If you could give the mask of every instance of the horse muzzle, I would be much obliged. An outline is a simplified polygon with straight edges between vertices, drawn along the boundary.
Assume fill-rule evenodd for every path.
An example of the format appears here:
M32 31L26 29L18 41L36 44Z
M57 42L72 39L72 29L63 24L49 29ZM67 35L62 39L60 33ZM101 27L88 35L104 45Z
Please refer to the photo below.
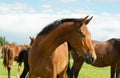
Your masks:
M85 62L89 64L91 64L95 62L96 58L91 55L92 54L87 54L85 58Z

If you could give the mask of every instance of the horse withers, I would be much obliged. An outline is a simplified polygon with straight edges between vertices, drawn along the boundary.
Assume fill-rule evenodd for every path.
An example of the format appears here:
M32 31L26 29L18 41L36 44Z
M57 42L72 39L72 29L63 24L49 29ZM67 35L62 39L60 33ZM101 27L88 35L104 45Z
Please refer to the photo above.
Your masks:
M86 25L87 25L92 18L88 19L87 20L88 16L87 17L79 19L66 19L58 20L49 25L42 30L37 36L34 43L33 44L30 50L30 52L28 58L29 65L30 69L29 74L29 78L35 78L39 77L44 78L56 78L57 76L60 78L65 78L66 76L66 72L68 65L68 48L67 43L69 43L76 51L79 54L84 58L87 63L92 63L95 61L96 57L96 56L92 43L91 39L91 35Z

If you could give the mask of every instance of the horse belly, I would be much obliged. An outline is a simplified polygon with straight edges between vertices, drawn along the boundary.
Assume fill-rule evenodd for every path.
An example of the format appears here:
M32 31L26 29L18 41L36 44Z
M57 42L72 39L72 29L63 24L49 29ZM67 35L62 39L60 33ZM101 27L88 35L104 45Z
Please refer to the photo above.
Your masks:
M96 59L95 63L91 64L94 66L99 67L103 67L111 65L111 62L110 57L105 57L99 58L98 56L98 59Z

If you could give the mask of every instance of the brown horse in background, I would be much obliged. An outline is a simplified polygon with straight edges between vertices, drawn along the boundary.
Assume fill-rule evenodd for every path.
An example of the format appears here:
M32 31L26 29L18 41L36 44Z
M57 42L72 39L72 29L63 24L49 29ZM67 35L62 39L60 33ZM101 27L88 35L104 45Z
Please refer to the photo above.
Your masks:
M96 61L92 64L90 65L97 67L102 67L111 66L111 78L115 78L116 75L116 78L120 78L120 39L118 39L112 38L114 39L110 39L104 42L97 41L93 40L93 44L97 57ZM73 78L73 76L76 78L78 77L78 74L85 60L83 59L85 58L83 58L77 54L75 54L74 50L70 53L72 53L72 56L74 61L71 71L70 76L71 74L70 78Z
M2 45L0 43L0 60L2 56Z
M28 45L21 45L21 46L14 44L9 44L5 46L4 51L4 56L3 63L6 68L7 66L8 74L8 78L10 78L10 72L12 65L15 59L16 62L17 60L18 55L21 50L29 47Z
M93 63L96 58L96 55L92 44L90 32L88 30L87 26L86 26L92 18L88 19L87 20L88 16L87 17L80 19L66 19L58 20L49 25L42 30L37 36L30 50L30 52L28 58L29 65L30 69L29 74L29 78L35 78L39 77L44 78L56 78L57 76L60 78L66 78L66 72L68 65L68 48L67 43L69 43L76 51L77 52L84 58L87 63Z

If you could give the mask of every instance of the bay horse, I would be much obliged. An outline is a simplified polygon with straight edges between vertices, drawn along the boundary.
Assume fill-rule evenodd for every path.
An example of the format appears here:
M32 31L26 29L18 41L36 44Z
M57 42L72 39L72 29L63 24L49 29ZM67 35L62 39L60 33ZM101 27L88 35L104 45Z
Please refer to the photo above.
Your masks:
M87 25L92 18L92 16L90 19L86 19L89 17L87 15L85 18L77 19L67 19L57 20L54 22L45 27L37 36L30 50L30 52L28 56L28 61L30 69L29 74L29 78L35 78L39 77L44 78L56 78L57 76L60 78L66 78L66 72L68 65L68 48L67 43L69 43L76 51L77 52L84 58L87 63L92 63L95 61L96 57L96 56L92 43L91 39L91 35L86 25Z
M2 56L2 45L0 43L0 60Z
M10 72L12 65L14 61L18 61L17 60L18 55L21 50L29 47L28 45L17 45L13 43L9 44L7 44L4 49L4 55L3 64L6 68L7 66L8 74L8 78L10 78Z
M110 39L104 42L97 41L93 40L93 42L92 40L93 44L97 57L97 58L94 63L90 64L93 66L98 67L103 67L110 66L111 68L111 74L110 74L111 76L109 77L113 78L117 77L115 78L120 78L120 39L113 38L111 39ZM80 56L74 52L76 50L74 50L70 53L72 53L72 55L74 62L70 72L71 72L70 74L70 78L73 78L73 76L76 78L78 77L78 74L84 62L85 61L83 57Z

